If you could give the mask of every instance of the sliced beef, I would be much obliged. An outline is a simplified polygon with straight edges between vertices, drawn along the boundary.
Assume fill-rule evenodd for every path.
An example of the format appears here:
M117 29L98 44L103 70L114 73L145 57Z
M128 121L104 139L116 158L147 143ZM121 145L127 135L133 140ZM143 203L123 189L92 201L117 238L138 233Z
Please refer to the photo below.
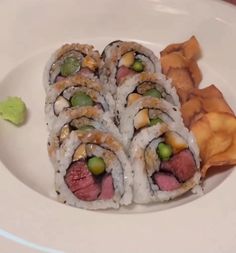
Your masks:
M90 185L85 188L83 188L74 192L74 195L78 198L82 200L89 201L91 201L96 200L101 190L100 185L98 184L92 184Z
M65 79L65 77L59 75L59 76L56 77L56 81L54 82L58 82L61 81Z
M83 67L83 69L82 67L78 73L84 76L89 77L93 77L94 76L94 72L88 68L87 67Z
M174 176L162 173L156 173L153 178L154 178L155 183L159 186L160 190L165 191L171 191L175 190L179 188L181 184L178 181Z
M128 76L134 76L132 75L136 74L136 72L124 66L122 66L118 69L117 74L116 76L118 85L119 85L124 78Z
M173 156L170 160L162 162L161 165L161 170L169 171L173 173L178 179L179 181L184 182L189 179L193 176L196 170L196 165L192 154L189 149L185 149L178 153Z
M101 186L102 188L101 193L99 197L99 199L104 199L102 200L111 199L113 197L114 193L113 180L111 174L108 174L104 176L102 180L102 184Z
M85 162L81 161L77 161L70 166L65 176L65 181L70 190L76 195L79 199L89 201L96 200L101 190L100 188L101 188L99 184L97 183L92 175L89 171Z

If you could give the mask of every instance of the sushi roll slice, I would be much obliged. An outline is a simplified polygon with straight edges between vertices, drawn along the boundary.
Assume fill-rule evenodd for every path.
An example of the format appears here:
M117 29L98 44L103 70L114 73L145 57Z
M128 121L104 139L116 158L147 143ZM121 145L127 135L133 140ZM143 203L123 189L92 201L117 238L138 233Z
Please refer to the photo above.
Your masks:
M161 123L165 123L168 124L172 122L178 122L179 126L184 127L183 120L180 112L177 107L169 103L165 100L147 96L145 96L140 98L134 102L124 110L120 116L119 128L121 133L123 137L123 141L124 145L128 148L134 136L144 128L152 127Z
M66 44L61 47L55 52L53 54L46 67L44 71L44 84L46 92L50 86L58 81L77 74L81 74L87 76L91 78L99 78L98 73L99 75L99 70L102 66L103 62L99 53L92 45L75 43L71 44Z
M109 106L107 100L107 94L103 94L103 87L101 83L97 81L88 78L81 75L76 76L72 77L60 81L54 84L50 89L47 95L45 108L46 120L48 124L50 131L55 121L58 117L61 112L67 108L75 107L92 106L99 108L104 111L109 111Z
M121 144L110 134L95 130L87 133L82 131L72 132L69 137L64 143L58 155L60 162L56 174L56 190L58 194L58 200L72 206L89 209L96 209L117 208L121 205L127 205L131 203L132 199L132 174L130 164Z
M134 187L133 185L134 202L142 204L152 202L167 201L180 196L199 184L200 178L201 176L199 167L200 163L199 158L199 151L193 135L185 128L180 127L175 123L171 123L167 124L163 123L162 124L141 130L133 139L130 149L130 161L134 169Z
M109 112L104 112L100 109L96 107L88 106L80 107L68 108L61 112L59 116L55 122L50 133L48 144L48 150L49 156L55 168L57 167L56 153L58 152L63 142L69 137L71 132L76 130L87 132L91 131L95 129L105 132L110 132L115 137L120 140L122 139L118 129L113 122L113 121Z
M145 47L138 43L134 42L114 41L107 46L104 50L102 55L104 60L104 64L101 70L100 78L102 82L106 85L107 90L109 90L113 96L116 96L116 90L126 78L134 75L141 72L154 72L161 73L160 63L158 59L151 50Z
M172 87L170 81L165 79L165 78L162 74L150 73L143 72L125 80L117 89L116 112L116 116L118 120L123 113L126 107L127 107L142 97L147 96L164 99L170 103L178 107L180 106L179 100L178 96L174 87Z

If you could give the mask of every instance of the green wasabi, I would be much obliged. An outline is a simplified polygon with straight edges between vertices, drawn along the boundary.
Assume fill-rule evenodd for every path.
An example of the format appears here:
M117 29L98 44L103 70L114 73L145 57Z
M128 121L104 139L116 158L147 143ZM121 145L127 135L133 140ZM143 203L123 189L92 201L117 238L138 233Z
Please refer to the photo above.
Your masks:
M25 121L27 112L26 106L24 102L18 97L8 97L7 99L1 102L0 103L0 117L11 122L12 123L16 125L20 125Z

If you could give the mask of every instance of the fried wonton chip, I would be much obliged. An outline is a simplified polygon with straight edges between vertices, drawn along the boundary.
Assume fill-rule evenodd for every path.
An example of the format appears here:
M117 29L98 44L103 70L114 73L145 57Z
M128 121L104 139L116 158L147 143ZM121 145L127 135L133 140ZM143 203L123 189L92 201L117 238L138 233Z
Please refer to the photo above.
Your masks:
M192 36L190 39L182 43L178 43L172 44L166 47L160 54L163 56L167 55L173 52L180 52L186 59L191 60L189 59L196 60L200 57L201 53L200 45L199 44L195 36Z
M211 85L207 87L202 89L193 89L189 95L189 100L186 102L182 104L181 109L182 115L184 122L187 127L191 127L192 124L199 119L205 114L209 112L225 112L234 115L234 113L231 109L230 107L225 100L222 93L219 91L215 85Z
M194 36L187 41L183 43L174 44L170 45L165 49L161 53L161 61L162 71L167 77L172 79L172 85L175 87L180 98L181 104L187 100L190 93L193 88L197 88L202 79L202 75L200 70L197 64L196 60L200 55L200 48L198 42Z
M172 80L172 83L175 88L180 99L181 104L188 100L189 95L192 89L194 89L194 84L190 74L187 68L171 68L167 76Z
M173 52L173 53L168 54L162 57L161 58L162 72L166 75L168 75L169 72L172 68L177 69L187 68L189 63L189 61L181 54L177 52Z
M201 119L197 121L192 124L191 129L196 138L200 151L200 156L202 160L202 170L201 168L202 177L205 177L207 170L212 167L216 168L220 166L231 166L236 164L236 117L228 113L212 112L208 113L201 117Z

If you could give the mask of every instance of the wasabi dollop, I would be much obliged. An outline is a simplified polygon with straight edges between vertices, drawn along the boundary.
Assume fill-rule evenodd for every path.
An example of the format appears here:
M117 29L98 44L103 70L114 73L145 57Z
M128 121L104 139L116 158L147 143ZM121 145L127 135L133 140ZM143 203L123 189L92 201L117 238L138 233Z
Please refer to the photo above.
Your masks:
M26 105L25 104L20 97L8 97L6 100L2 101L0 101L0 118L7 120L16 125L20 125L25 121L27 113Z

